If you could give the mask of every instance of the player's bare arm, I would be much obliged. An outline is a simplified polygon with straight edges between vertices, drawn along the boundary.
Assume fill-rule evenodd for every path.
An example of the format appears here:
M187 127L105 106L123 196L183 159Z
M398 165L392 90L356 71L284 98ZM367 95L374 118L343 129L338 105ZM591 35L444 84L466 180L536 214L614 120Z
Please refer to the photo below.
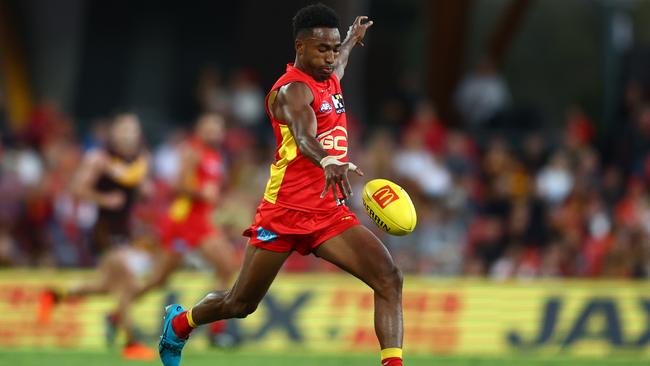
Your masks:
M276 119L286 122L301 153L317 166L323 166L325 177L325 186L321 198L325 195L328 189L332 190L335 198L340 197L337 193L337 187L345 200L352 195L352 190L346 173L351 167L350 163L335 163L325 164L324 161L328 159L328 154L316 139L317 127L317 119L310 105L313 100L313 96L308 86L299 82L295 82L282 87L272 108L272 113ZM356 166L352 166L355 172L360 175L364 174Z
M126 200L124 193L119 191L105 192L100 192L95 189L95 185L108 163L108 156L102 151L94 151L87 154L82 163L72 183L72 192L78 198L85 200L91 201L103 208L110 209L117 209L121 207L125 204Z
M368 16L357 16L353 23L349 28L345 39L340 46L339 53L335 67L334 72L339 79L343 79L345 68L347 65L350 54L353 48L359 43L362 47L366 31L373 25L373 21L368 21Z

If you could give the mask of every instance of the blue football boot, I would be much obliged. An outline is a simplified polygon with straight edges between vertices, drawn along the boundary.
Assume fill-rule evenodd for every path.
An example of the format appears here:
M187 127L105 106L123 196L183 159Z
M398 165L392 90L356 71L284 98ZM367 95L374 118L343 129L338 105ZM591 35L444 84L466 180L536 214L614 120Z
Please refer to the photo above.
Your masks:
M182 350L187 340L179 338L174 331L172 327L172 320L186 309L177 304L170 304L165 309L166 314L164 318L162 334L160 338L159 347L159 355L164 366L178 366L180 363Z

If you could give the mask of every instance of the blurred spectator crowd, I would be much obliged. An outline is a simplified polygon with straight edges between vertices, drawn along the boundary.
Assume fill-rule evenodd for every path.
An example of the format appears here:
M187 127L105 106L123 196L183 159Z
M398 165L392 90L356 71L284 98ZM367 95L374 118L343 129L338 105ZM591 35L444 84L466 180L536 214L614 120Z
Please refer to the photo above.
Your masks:
M614 130L599 134L593 121L578 106L571 106L557 129L527 128L504 130L489 127L500 111L508 108L509 93L501 80L476 76L460 83L456 103L466 128L457 128L440 119L432 102L419 97L389 99L376 107L381 115L375 122L359 122L349 110L351 159L366 172L364 179L351 178L359 193L365 180L380 177L395 180L410 193L418 212L418 227L412 235L392 238L377 230L363 212L358 194L352 204L361 219L383 239L405 272L445 276L468 275L502 279L528 277L647 277L650 273L650 103L634 80L627 85L623 106ZM88 248L89 233L96 216L94 206L77 200L69 192L69 185L84 152L106 142L108 119L97 119L84 135L79 136L73 119L50 102L36 106L28 123L16 132L7 127L5 108L0 100L0 121L3 125L0 152L0 266L47 266L68 267L91 266L96 262ZM234 246L241 249L246 242L240 233L249 225L263 191L275 145L263 108L265 90L250 72L235 72L226 85L216 68L208 68L201 74L196 97L202 110L222 112L229 122L223 148L228 170L222 201L214 216ZM134 220L136 239L156 242L156 219L164 212L171 193L170 186L178 169L178 147L191 128L189 120L184 129L169 130L163 142L149 147L153 154L152 191L138 203ZM288 270L331 270L314 258L294 255L287 266ZM473 99L485 101L482 106L468 112Z

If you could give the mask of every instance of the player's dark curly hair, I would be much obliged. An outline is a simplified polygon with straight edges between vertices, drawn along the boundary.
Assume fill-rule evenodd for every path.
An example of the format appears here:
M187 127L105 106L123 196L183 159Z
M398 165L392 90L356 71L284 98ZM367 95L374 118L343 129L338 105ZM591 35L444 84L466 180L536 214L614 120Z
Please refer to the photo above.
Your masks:
M293 18L293 32L294 38L297 38L302 31L320 27L327 28L339 28L339 17L333 9L321 3L317 3L305 7L299 10Z

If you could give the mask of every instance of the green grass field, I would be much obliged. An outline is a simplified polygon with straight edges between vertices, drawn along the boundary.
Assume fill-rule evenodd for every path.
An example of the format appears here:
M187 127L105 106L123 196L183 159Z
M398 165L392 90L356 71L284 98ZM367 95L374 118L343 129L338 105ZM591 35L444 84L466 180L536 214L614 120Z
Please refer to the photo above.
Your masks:
M325 366L380 366L377 357L365 355L353 355L347 356L339 355L307 354L303 353L290 355L267 353L262 354L206 352L199 354L195 353L186 355L183 360L182 366L217 366L221 365L236 366L288 366L292 365ZM621 359L586 359L554 357L550 358L529 358L523 357L501 358L441 357L410 356L406 359L405 366L518 366L525 365L548 366L599 366L614 365L627 366L648 365L647 360ZM124 361L115 353L62 351L42 352L19 351L13 352L2 350L0 354L0 365L23 366L100 366L129 365L133 366L160 365L159 361L153 362L146 362Z

